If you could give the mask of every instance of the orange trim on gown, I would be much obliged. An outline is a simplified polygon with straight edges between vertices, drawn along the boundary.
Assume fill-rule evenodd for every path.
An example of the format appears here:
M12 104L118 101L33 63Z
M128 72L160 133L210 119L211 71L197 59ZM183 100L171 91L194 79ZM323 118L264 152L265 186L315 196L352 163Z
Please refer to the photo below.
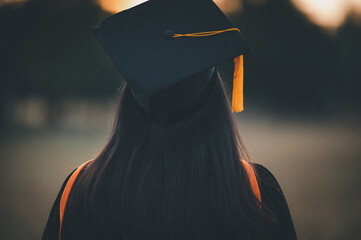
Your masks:
M77 177L80 172L88 163L92 161L93 160L90 160L84 163L76 169L69 179L63 191L60 203L60 219L59 236L59 240L60 240L61 235L61 231L62 225L65 209L70 192L75 181Z
M252 168L251 164L246 161L242 159L242 163L247 173L250 183L252 190L257 199L261 202L261 196L259 187L255 172L254 171L253 166Z

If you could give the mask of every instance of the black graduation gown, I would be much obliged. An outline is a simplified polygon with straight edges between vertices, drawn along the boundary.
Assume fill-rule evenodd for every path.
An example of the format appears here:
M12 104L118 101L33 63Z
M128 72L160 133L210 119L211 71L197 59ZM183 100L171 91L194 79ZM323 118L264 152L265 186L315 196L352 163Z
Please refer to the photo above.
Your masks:
M277 181L270 171L260 164L255 164L255 168L258 175L258 181L261 194L262 202L266 204L272 211L276 213L279 224L278 228L273 230L272 234L265 237L265 239L289 240L293 240L297 239L293 223L287 203L283 193ZM105 239L101 232L98 232L93 228L86 229L86 226L76 227L72 227L71 219L67 219L67 212L65 211L62 229L62 240L75 239L79 240L82 239ZM59 209L61 196L66 184L74 170L65 180L59 192L51 210L45 229L43 233L42 240L52 240L59 239L59 227L60 223L59 216ZM127 240L133 240L132 238Z

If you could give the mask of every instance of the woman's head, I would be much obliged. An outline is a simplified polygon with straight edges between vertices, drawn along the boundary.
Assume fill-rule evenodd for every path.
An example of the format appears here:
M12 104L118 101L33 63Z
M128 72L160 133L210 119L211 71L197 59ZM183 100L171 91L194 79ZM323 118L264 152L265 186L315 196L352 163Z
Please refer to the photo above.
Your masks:
M77 218L79 206L84 206L84 210L92 212L87 219L108 231L118 230L119 234L130 235L135 233L147 239L240 239L251 239L264 231L271 218L268 213L259 209L249 184L247 176L239 158L247 159L248 155L237 132L223 84L217 71L200 96L192 104L179 109L183 113L177 117L177 111L164 114L159 110L157 117L149 117L134 99L130 88L125 83L120 94L118 110L112 134L106 146L81 177L76 192L69 202ZM169 92L162 92L150 105L150 111L155 103L164 104L163 108L155 105L154 109L168 109L167 97Z

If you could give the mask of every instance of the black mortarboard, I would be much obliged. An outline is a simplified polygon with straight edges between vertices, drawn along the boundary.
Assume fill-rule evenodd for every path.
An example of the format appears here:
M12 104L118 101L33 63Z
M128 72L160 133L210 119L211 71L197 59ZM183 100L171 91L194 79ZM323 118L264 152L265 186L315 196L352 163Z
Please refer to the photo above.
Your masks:
M141 105L154 94L180 81L228 60L235 58L235 67L232 102L232 111L243 111L243 54L250 50L250 46L238 29L234 27L228 19L212 0L151 0L111 16L92 28L98 40L130 86L134 97ZM195 88L194 91L202 91ZM205 81L210 81L207 77Z

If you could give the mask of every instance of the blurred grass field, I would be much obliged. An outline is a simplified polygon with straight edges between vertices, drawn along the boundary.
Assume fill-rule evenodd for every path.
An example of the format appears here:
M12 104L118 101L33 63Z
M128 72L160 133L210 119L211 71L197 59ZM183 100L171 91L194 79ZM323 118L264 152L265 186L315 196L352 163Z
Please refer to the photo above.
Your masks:
M239 123L241 134L254 161L263 164L276 176L286 196L291 212L299 239L303 240L342 239L357 239L361 220L361 193L359 185L361 178L361 128L344 123L329 123L313 121L294 121L263 117L257 117L242 119ZM96 156L106 142L110 127L78 130L59 128L55 129L9 132L2 135L0 139L0 184L1 196L0 239L40 239L53 203L62 183L66 177L75 167L89 159Z

